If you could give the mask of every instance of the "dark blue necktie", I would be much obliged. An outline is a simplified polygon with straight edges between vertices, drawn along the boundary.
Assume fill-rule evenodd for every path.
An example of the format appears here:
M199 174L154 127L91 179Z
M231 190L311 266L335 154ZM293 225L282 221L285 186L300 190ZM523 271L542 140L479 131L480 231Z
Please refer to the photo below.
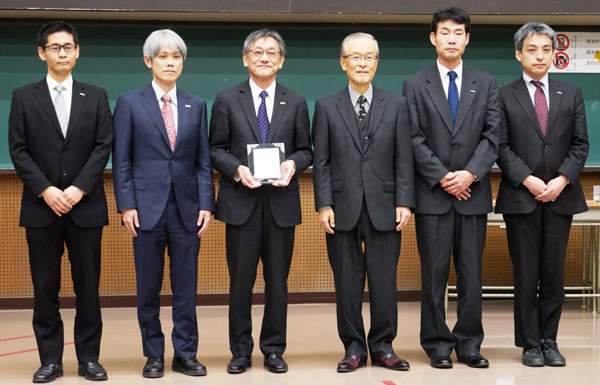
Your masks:
M450 78L449 86L448 91L448 101L452 116L453 123L455 123L459 100L458 88L457 87L455 81L457 74L453 71L449 71L448 74Z
M258 110L258 114L257 116L260 132L262 143L266 143L270 126L270 125L267 113L265 99L269 95L265 90L260 93L262 100Z

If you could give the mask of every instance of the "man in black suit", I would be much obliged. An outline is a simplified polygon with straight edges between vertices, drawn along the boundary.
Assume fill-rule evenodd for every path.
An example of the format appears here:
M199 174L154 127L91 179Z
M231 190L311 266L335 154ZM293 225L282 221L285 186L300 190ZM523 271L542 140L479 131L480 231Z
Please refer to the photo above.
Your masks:
M243 64L249 69L250 79L218 94L213 105L210 126L210 141L212 164L222 175L219 184L216 219L226 223L226 250L230 281L229 325L230 350L234 356L226 369L230 373L244 373L252 364L251 355L253 348L251 310L253 289L259 257L262 261L265 284L265 307L259 346L264 356L264 365L270 372L279 373L286 372L288 367L282 356L286 348L287 280L293 252L295 226L301 223L301 213L298 177L312 162L309 120L306 102L304 98L275 81L277 71L283 67L286 50L285 42L277 32L269 30L258 30L248 35L243 46ZM249 167L247 145L284 143L285 159L281 164L282 180L271 185L263 185L253 177Z
M313 125L314 159L313 176L316 207L321 225L325 231L329 259L333 271L336 291L338 333L344 345L345 355L337 368L338 372L349 372L365 365L369 353L373 365L379 365L394 370L409 370L409 364L395 355L392 343L397 333L397 296L396 273L400 251L401 233L411 214L410 208L414 206L414 172L407 102L399 95L378 89L371 84L377 68L379 51L377 42L370 34L356 33L346 37L342 43L340 62L349 79L349 87L316 101ZM371 315L371 328L366 339L361 310L366 276L368 280Z
M12 162L24 185L21 207L20 226L26 227L26 232L34 294L33 325L42 365L34 375L33 382L40 383L50 382L63 375L62 361L64 342L64 331L59 309L61 262L65 244L68 250L76 302L74 336L76 353L79 363L78 374L89 380L107 380L107 373L98 362L102 325L99 296L102 227L108 224L107 204L103 184L103 173L109 157L112 134L112 121L106 90L73 80L71 73L79 55L78 34L72 26L62 21L51 21L38 31L38 52L40 59L46 62L49 75L42 81L16 89L13 93L9 121L9 145Z
M152 71L153 81L145 87L122 95L118 98L114 113L113 177L117 209L122 215L123 224L133 239L136 272L138 319L142 337L143 352L147 360L141 374L149 379L163 377L165 344L160 319L160 295L163 279L165 248L169 255L172 296L173 320L172 340L174 349L172 370L193 376L206 376L207 370L196 358L198 346L198 330L196 308L198 257L201 237L208 228L214 206L214 188L208 142L206 102L179 89L176 82L182 72L183 64L187 54L187 48L183 39L171 29L153 31L147 38L143 48L145 65Z
M493 76L463 65L461 57L469 41L470 18L464 10L454 7L434 13L430 38L438 54L437 65L408 78L404 84L403 93L409 104L415 167L416 205L415 217L417 244L421 261L422 296L421 305L421 344L431 360L431 366L437 368L452 368L451 352L455 349L459 361L471 367L486 368L490 363L479 353L483 338L481 277L482 259L486 236L487 214L493 209L489 173L498 153L498 131L500 123L500 107L497 84ZM444 301L450 266L451 254L454 259L458 287L457 321L452 331L447 327Z
M566 360L559 352L556 340L564 296L564 265L573 214L588 211L578 174L584 166L589 147L584 103L581 90L576 86L548 78L548 71L552 63L556 41L556 33L545 24L531 22L524 25L515 35L515 53L523 68L523 76L500 89L502 117L498 163L502 173L495 212L502 213L506 224L509 250L513 265L515 296L514 307L515 345L523 348L522 363L527 366L565 366Z

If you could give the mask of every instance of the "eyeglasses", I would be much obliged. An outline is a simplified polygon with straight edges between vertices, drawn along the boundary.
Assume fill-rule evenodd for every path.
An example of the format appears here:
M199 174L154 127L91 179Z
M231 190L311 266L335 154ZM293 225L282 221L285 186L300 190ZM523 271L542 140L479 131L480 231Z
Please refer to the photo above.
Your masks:
M378 55L370 54L365 55L353 54L349 54L345 56L343 56L344 59L348 59L352 62L354 63L358 63L363 59L368 63L370 64L378 60Z
M265 51L261 50L250 50L249 49L248 54L252 59L256 61L262 58L265 53ZM276 51L266 51L267 56L271 61L278 59L280 55L280 52Z
M43 47L46 48L51 52L55 53L59 53L63 48L65 52L65 53L69 53L74 52L77 46L74 44L69 43L62 45L54 44Z

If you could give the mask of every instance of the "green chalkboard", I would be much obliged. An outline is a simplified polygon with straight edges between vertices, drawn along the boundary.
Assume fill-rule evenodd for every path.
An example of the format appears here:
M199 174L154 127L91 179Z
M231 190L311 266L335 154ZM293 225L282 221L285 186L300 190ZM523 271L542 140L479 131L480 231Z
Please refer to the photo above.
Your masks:
M74 70L74 77L78 80L107 88L112 108L120 94L146 86L151 80L151 73L143 63L142 46L147 35L155 29L171 27L183 37L188 46L188 55L178 87L208 101L209 114L213 100L219 91L244 81L249 76L241 61L241 46L248 33L269 25L244 25L220 24L216 25L186 24L161 25L157 24L131 24L103 22L97 23L73 22L80 35L80 57ZM312 114L315 100L327 94L335 92L347 86L347 78L339 66L339 46L343 38L350 33L361 31L371 33L378 39L380 48L380 61L374 85L401 94L404 79L434 64L436 57L435 48L429 43L429 30L427 26L380 25L356 26L296 24L276 26L289 47L283 69L278 72L278 81L305 96ZM0 168L12 168L7 145L8 117L12 92L14 88L43 79L46 73L46 65L37 56L36 33L43 23L37 22L14 21L0 24L0 51L3 55L0 70ZM515 59L512 38L516 28L474 26L464 58L466 64L486 71L496 76L501 87L521 75L521 64ZM600 166L600 76L592 74L552 74L555 78L576 84L582 88L585 99L591 149L587 166Z

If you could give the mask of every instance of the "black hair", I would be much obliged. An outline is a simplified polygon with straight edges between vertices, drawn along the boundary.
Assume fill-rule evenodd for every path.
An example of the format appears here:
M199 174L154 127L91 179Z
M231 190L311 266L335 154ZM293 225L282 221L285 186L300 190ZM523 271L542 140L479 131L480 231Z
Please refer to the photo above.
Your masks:
M76 46L78 45L78 36L77 32L73 26L61 20L54 20L45 24L38 32L37 38L38 42L38 46L44 48L47 44L49 35L58 32L65 32L70 34L73 36L73 40Z
M450 20L460 25L464 24L466 33L470 33L471 23L470 18L466 11L460 8L456 7L452 7L445 9L440 9L434 13L431 25L431 30L436 35L437 31L438 24L445 21Z

